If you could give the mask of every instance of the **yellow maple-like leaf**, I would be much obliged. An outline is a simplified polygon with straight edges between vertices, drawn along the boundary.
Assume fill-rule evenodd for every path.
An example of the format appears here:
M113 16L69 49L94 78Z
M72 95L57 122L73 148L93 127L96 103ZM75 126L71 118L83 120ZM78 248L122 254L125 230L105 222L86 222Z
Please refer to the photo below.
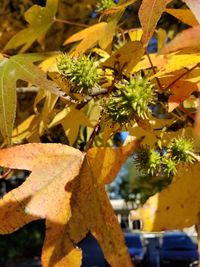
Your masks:
M165 63L156 74L155 76L157 77L162 76L169 73L174 72L183 68L186 67L192 68L195 64L199 63L200 59L200 54L199 52L195 53L195 51L188 50L184 50L186 51L179 52L175 54L169 54L165 62Z
M160 231L174 229L180 229L185 227L189 227L195 224L199 225L200 221L199 222L200 200L199 196L200 184L199 179L200 163L198 162L192 165L184 166L179 166L177 173L174 178L170 186L165 189L161 192L156 194L147 201L143 207L138 210L140 217L143 221L143 229L146 231Z
M80 266L81 262L81 251L75 246L89 231L95 236L99 243L109 264L113 267L129 267L133 266L124 242L124 238L114 212L105 191L105 183L111 182L115 177L122 165L140 143L141 142L137 140L125 146L117 149L109 148L93 148L84 153L78 150L68 146L57 144L28 144L0 150L0 166L18 169L25 169L31 171L30 175L22 185L6 194L0 201L0 217L1 221L0 234L11 233L26 224L34 220L46 218L46 236L42 254L42 263L43 267L59 267L66 266L73 267Z
M59 0L47 0L46 6L42 7L38 5L33 5L24 15L26 20L29 24L28 28L24 29L19 32L14 36L10 40L5 47L5 50L16 48L23 46L21 49L21 52L25 52L32 44L36 40L40 41L40 38L44 36L54 21L54 17L57 11L58 1Z
M83 53L89 49L94 47L94 46L98 45L104 50L108 49L112 42L115 31L118 23L124 11L122 8L119 12L110 17L110 19L106 22L101 22L91 26L79 32L74 34L71 36L66 40L65 39L64 45L66 45L75 42L80 41L80 43L78 44L73 52L73 54L78 54Z
M88 118L81 109L80 111L72 106L71 107L67 107L65 108L57 114L49 125L49 129L50 128L59 124L61 124L63 127L66 135L68 139L70 144L72 145L75 141L77 137L79 131L80 125L85 126L92 128L94 126L93 125Z
M99 44L102 49L106 49L111 42L112 40L116 25L111 24L113 23L102 22L97 24L96 24L89 27L73 35L67 39L64 43L64 45L66 45L74 42L81 41L76 48L74 52L74 53L79 54L84 52L98 44Z
M144 54L144 49L141 42L137 41L129 41L122 47L118 50L109 58L103 63L104 66L112 68L117 68L120 70L118 71L123 71L124 73L129 74L135 66L140 60Z

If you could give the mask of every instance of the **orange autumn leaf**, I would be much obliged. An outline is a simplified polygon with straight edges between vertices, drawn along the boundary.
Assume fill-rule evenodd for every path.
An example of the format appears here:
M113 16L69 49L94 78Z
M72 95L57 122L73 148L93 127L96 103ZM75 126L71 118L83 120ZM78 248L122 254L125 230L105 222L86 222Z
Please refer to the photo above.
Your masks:
M184 1L188 6L195 16L199 23L200 23L200 0L184 0Z
M0 201L0 216L1 222L0 234L10 233L30 222L34 220L46 218L46 236L42 254L42 261L43 267L55 266L59 267L64 266L80 266L81 262L81 254L80 250L76 248L76 244L90 231L97 239L104 253L107 260L111 266L133 266L124 243L124 239L115 215L105 191L105 184L112 181L129 155L133 153L140 141L133 141L133 142L121 148L116 149L112 148L92 148L87 153L83 153L78 150L68 146L56 144L28 144L0 150L0 166L17 169L25 169L31 171L30 175L22 185L6 194Z
M165 54L176 51L181 49L188 48L194 48L199 49L200 43L200 25L198 25L183 31L176 36L170 43L166 44L160 52L161 54Z
M146 46L148 45L149 41L153 34L158 21L159 20L167 5L167 4L171 2L173 0L143 0L139 10L139 17L141 25L143 30L142 43Z
M170 88L170 94L168 102L168 111L170 112L174 110L176 108L186 99L195 91L199 91L199 84L197 83L192 82L188 80L187 81L187 76L183 76L183 78L178 79L178 77L186 71L178 71L171 74L164 76L160 78L160 82L161 82L163 91L165 91L167 87L168 91ZM169 87L170 83L172 85Z
M192 10L186 9L167 9L169 8L165 9L165 13L166 12L175 17L184 23L189 25L192 26L198 25L198 22L195 17L191 11Z

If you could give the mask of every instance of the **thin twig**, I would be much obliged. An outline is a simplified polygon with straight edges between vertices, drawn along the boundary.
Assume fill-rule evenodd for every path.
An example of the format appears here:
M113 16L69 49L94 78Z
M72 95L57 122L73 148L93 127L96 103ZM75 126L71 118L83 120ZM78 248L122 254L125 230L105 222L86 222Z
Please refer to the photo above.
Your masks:
M12 169L8 169L6 172L0 175L0 179L5 179L12 171Z
M87 28L88 26L88 25L80 23L74 22L72 21L59 19L55 18L54 21L55 22L62 23L75 26Z
M146 48L146 54L148 58L150 64L153 72L154 74L155 75L156 75L156 71L151 59L149 54ZM157 83L160 90L162 91L162 86L159 79L157 78L159 77L155 77Z
M173 81L166 87L163 89L165 90L169 89L171 87L178 81L187 74L189 73L199 66L200 66L199 62L198 64L197 64L193 67L192 68L187 70L178 77Z
M100 124L102 120L105 110L102 110L102 111L99 118L98 122L94 127L93 131L87 144L86 145L86 151L90 148L91 148L95 138L97 136L101 129Z
M187 110L181 105L179 105L178 109L179 107L179 111L180 110L183 112L189 117L194 120L195 120L195 117L192 113Z

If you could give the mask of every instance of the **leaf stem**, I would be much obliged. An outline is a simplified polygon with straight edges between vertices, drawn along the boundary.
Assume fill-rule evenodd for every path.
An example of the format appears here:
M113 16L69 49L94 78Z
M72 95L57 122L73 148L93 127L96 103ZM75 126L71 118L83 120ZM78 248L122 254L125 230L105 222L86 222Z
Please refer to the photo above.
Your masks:
M149 54L146 48L146 51L145 51L148 58L149 62L151 66L152 72L153 70L154 75L156 75L156 71L151 59ZM157 84L160 90L162 91L162 86L159 79L157 78L159 77L155 77Z
M56 18L55 17L54 22L62 23L75 26L87 28L88 26L89 25L84 24L71 21L67 20L65 20Z
M12 171L12 169L7 169L9 170L5 171L6 172L0 175L0 179L5 179Z
M87 144L86 145L86 151L90 148L91 148L95 138L97 136L101 129L100 124L103 117L103 115L105 111L106 110L102 110L97 124L95 125L93 131Z

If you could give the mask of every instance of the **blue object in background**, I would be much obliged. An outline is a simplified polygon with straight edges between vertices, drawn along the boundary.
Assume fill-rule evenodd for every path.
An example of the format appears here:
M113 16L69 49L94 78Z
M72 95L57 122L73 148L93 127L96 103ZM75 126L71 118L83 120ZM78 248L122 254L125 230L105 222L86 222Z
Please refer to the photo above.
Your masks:
M95 266L100 267L106 267L106 263L101 249L98 243L94 237L90 234L89 234L77 245L82 249L83 257L82 263L81 267L91 267Z
M100 247L98 243L94 237L90 234L88 234L85 239L82 240L78 245L78 247L82 249L83 254L83 258L81 267L104 267L109 266L104 258L104 256ZM140 235L139 233L125 233L125 241L128 248L129 253L133 261L135 262L136 266L142 262L144 261L146 250L141 240Z
M158 48L158 42L157 38L153 37L152 37L147 48L147 51L150 53L156 53Z
M190 237L185 233L180 231L177 231L173 232L166 232L163 236L163 241L162 245L160 249L160 260L162 264L169 263L168 267L169 266L175 262L186 262L190 263L197 262L199 259L198 249L196 244L194 244Z
M143 244L139 233L125 233L125 242L128 248L129 253L133 262L134 262L137 267L138 263L139 265L145 261L146 250Z

